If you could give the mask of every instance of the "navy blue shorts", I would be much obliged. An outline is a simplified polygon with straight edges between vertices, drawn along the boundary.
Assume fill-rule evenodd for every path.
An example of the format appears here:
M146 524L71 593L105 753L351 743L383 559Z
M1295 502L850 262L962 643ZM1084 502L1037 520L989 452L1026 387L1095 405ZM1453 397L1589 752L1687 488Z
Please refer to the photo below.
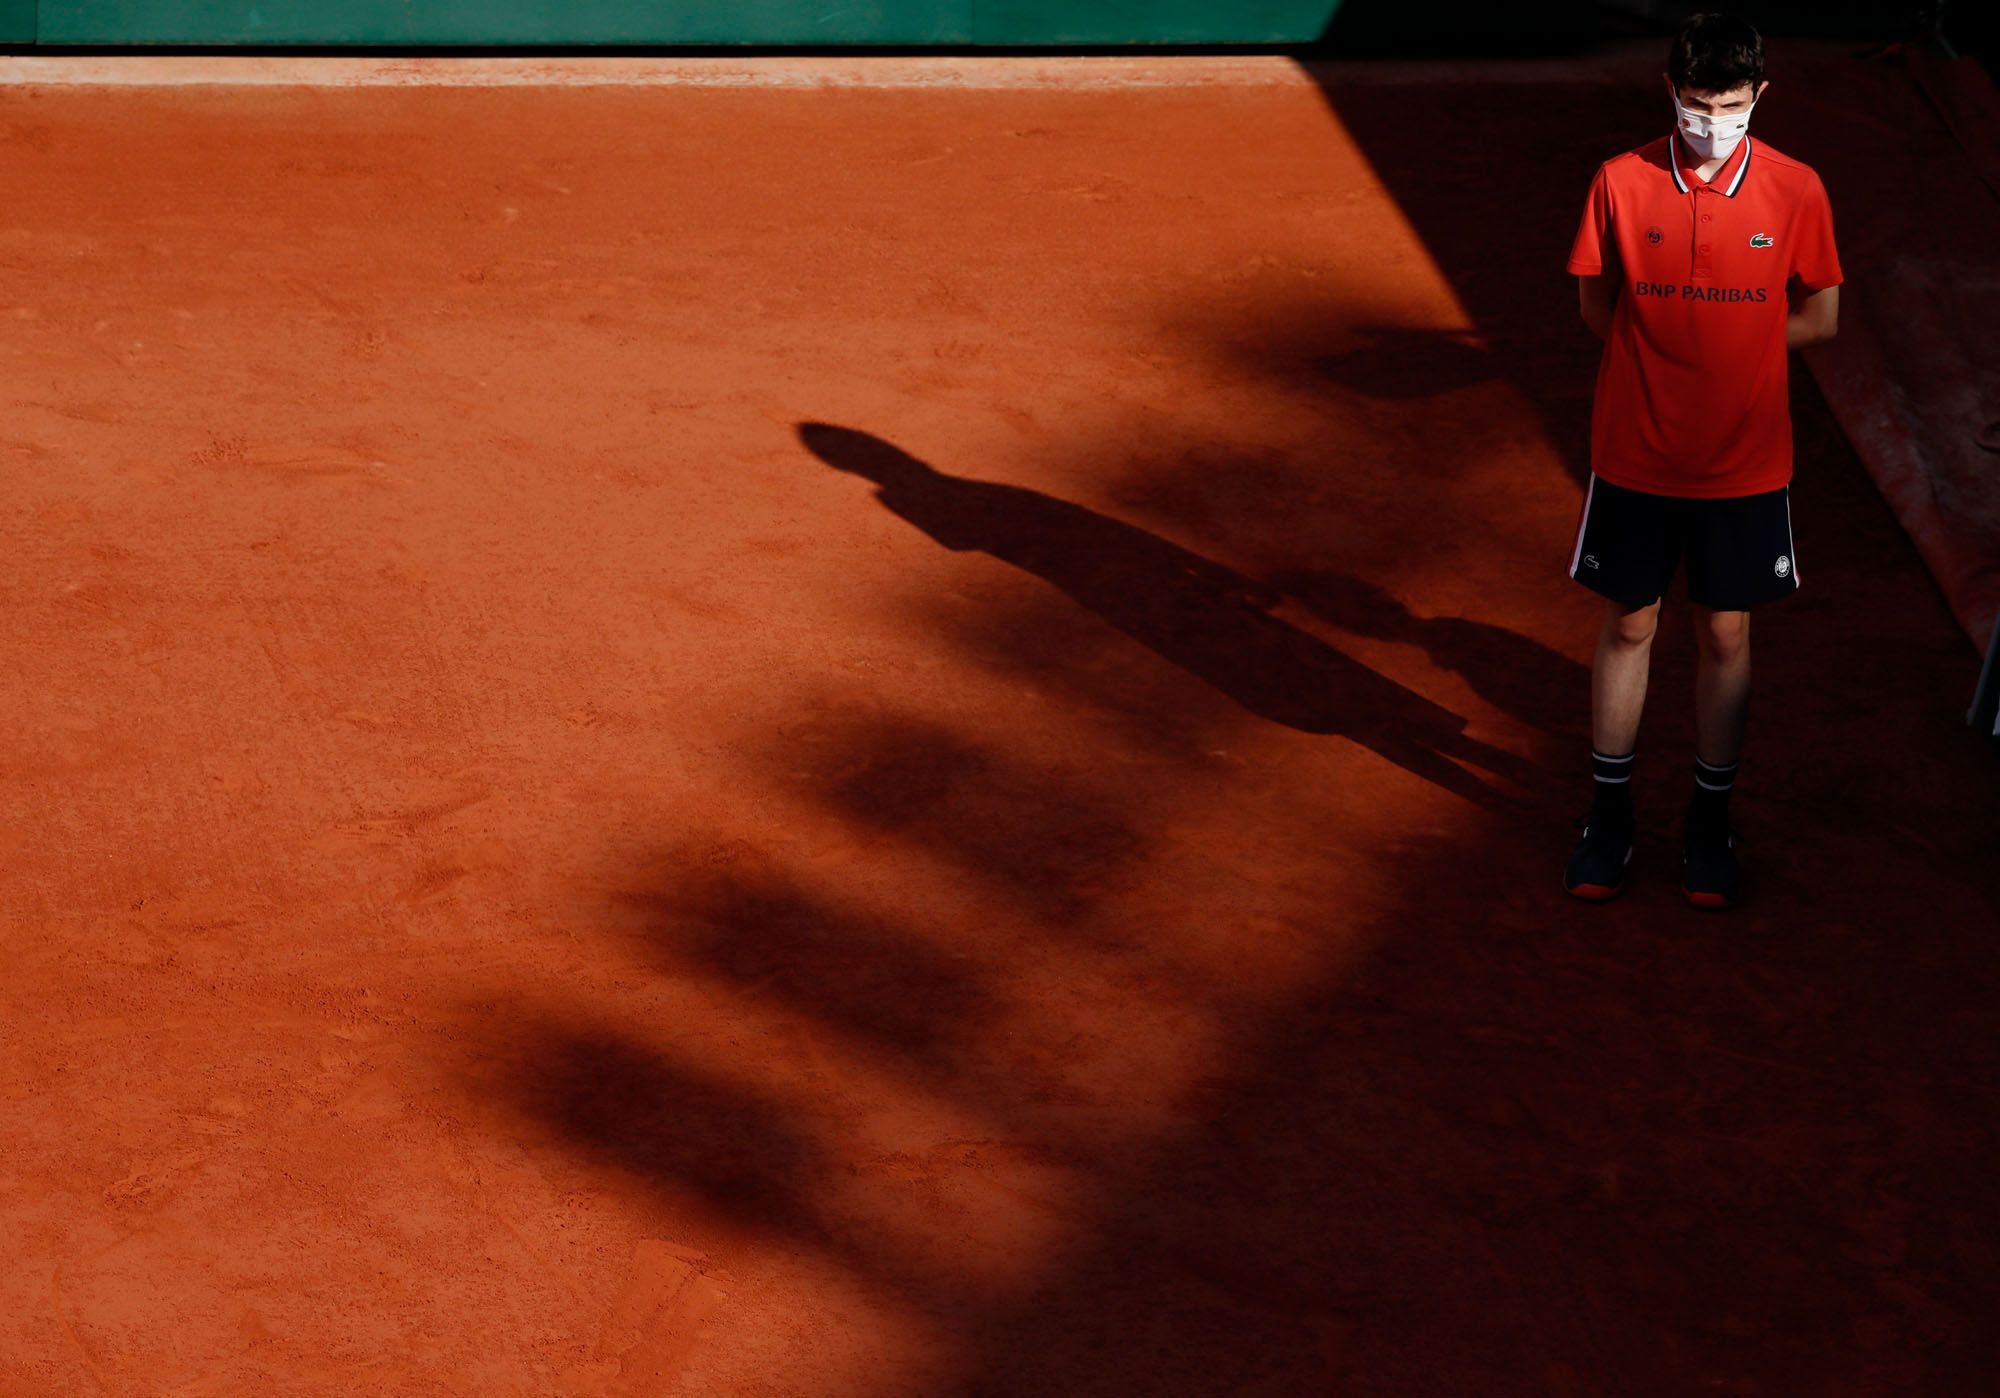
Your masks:
M1686 560L1689 600L1697 606L1724 611L1747 610L1791 595L1801 586L1789 509L1789 487L1751 496L1711 499L1660 496L1618 486L1592 474L1568 568L1572 579L1631 610L1648 606L1662 598L1683 556Z

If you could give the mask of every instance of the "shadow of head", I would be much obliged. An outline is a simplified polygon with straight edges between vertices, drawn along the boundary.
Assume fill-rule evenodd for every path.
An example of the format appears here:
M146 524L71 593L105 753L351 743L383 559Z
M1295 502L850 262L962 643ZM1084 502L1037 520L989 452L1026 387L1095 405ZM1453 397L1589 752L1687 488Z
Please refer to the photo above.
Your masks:
M665 850L643 882L644 891L619 896L647 919L651 944L664 970L677 977L698 974L764 999L805 1023L937 1064L949 1060L994 1012L987 992L969 966L913 929L884 917L844 907L759 854L725 849L727 863L702 858L698 849Z
M921 714L878 713L833 714L798 727L783 747L773 751L772 775L777 784L797 787L852 826L931 852L1008 893L1044 924L1073 925L1125 884L1151 842L1119 788L1105 786L1087 766L1075 770L958 732ZM961 1015L978 1007L964 1002Z
M802 444L824 463L836 469L862 477L886 489L907 488L938 479L939 474L925 463L890 443L869 433L818 422L808 422L798 425L797 434Z
M585 1158L631 1173L658 1188L669 1190L738 1225L784 1233L805 1240L825 1240L830 1230L816 1203L817 1192L833 1173L817 1144L802 1129L792 1110L748 1084L731 1081L608 1026L537 1017L532 1011L512 1019L506 1039L470 1073L469 1086L510 1115L533 1123Z

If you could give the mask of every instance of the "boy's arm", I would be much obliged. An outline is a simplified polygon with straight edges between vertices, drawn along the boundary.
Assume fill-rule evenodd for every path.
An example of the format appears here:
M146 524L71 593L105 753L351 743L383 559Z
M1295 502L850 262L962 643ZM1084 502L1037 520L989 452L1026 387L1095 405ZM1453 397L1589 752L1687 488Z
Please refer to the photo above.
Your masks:
M1568 271L1578 278L1582 319L1600 339L1607 337L1617 299L1620 261L1612 229L1613 213L1608 166L1600 166L1591 184L1581 221L1568 258Z
M1788 316L1786 328L1787 349L1796 349L1830 340L1835 336L1837 329L1839 286L1833 285L1807 295L1798 301Z
M1789 313L1786 326L1787 349L1795 349L1832 339L1837 328L1838 288L1843 279L1835 244L1830 206L1824 187L1816 175L1811 175L1801 194L1801 206L1789 244L1792 251L1792 268L1788 283Z
M1598 338L1604 339L1608 334L1618 294L1618 274L1615 270L1593 275L1587 274L1577 276L1581 314L1585 323Z

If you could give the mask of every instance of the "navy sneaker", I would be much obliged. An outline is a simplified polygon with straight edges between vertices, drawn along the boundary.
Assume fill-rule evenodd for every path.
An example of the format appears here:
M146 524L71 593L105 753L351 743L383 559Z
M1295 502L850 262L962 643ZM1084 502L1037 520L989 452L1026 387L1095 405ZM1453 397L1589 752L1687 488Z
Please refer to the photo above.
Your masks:
M1585 831L1565 870L1564 887L1573 896L1593 902L1608 901L1622 891L1633 850L1635 830L1633 824L1585 815L1574 822Z
M1684 824L1684 868L1683 895L1687 902L1699 908L1721 910L1735 906L1741 899L1742 870L1734 847L1740 838L1725 819L1699 818L1691 810Z

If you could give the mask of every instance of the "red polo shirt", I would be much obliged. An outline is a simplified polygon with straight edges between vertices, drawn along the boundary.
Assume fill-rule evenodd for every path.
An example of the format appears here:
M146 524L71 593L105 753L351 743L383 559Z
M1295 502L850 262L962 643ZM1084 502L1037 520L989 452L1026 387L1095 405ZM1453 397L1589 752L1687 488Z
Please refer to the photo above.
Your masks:
M1605 162L1596 174L1567 267L1575 275L1618 274L1619 291L1596 382L1592 429L1592 470L1613 484L1657 494L1709 498L1756 494L1784 487L1793 473L1786 331L1790 295L1806 295L1841 283L1827 196L1814 170L1746 136L1710 182L1701 181L1683 141L1671 135Z

